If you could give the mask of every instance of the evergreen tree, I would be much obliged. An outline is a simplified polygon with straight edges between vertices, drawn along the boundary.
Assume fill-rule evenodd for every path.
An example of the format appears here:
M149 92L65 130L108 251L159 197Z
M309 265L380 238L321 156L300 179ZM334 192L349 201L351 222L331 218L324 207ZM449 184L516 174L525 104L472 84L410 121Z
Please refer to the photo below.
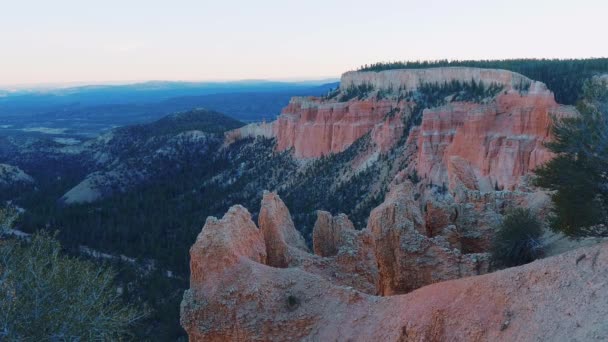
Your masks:
M536 185L556 191L552 194L554 210L551 220L551 227L570 236L591 235L607 235L608 231L596 226L605 223L607 218L608 196L608 82L599 78L595 78L586 82L582 91L584 98L577 106L581 116L558 119L552 129L555 140L546 146L558 156L537 170Z

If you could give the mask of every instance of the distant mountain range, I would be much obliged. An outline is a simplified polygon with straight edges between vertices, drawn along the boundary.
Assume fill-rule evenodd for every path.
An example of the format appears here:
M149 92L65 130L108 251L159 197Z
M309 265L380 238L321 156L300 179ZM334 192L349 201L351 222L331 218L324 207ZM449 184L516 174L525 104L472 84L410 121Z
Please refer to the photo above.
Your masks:
M337 87L339 83L330 80L290 82L259 81L258 80L229 82L164 82L159 81L122 85L98 85L42 90L0 91L0 118L3 124L0 128L0 134L11 134L29 132L83 135L93 136L114 127L142 123L151 122L167 114L197 108L219 110L236 119L248 122L274 119L292 96L320 96Z

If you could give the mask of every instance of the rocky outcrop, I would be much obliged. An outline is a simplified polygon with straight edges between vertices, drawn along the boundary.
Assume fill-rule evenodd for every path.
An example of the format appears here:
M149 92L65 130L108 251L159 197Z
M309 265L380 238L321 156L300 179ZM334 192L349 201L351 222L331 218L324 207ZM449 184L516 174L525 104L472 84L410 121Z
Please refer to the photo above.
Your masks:
M608 306L600 299L608 297L608 273L604 271L608 265L608 244L604 243L495 273L433 284L404 295L380 297L363 293L352 288L339 285L324 277L300 267L276 268L265 265L264 239L244 208L238 206L231 209L222 220L209 219L191 250L191 288L185 292L181 308L181 322L192 341L284 341L288 340L413 341L464 340L468 341L525 340L595 340L608 334L605 318L608 313ZM381 208L385 217L406 217L411 214L400 214L398 209Z
M514 189L520 182L520 178L552 158L552 153L543 145L551 139L550 132L552 117L558 117L576 115L573 108L558 105L549 91L521 94L517 90L499 94L496 100L488 104L460 103L451 103L445 106L425 110L417 137L417 172L431 183L438 184L446 184L452 189L461 184L471 190L491 191L497 189Z
M294 263L295 259L298 259L298 255L308 250L304 240L300 233L296 230L289 211L283 202L276 193L265 191L263 195L258 223L261 231L264 237L268 258L268 265L275 267L286 267Z
M323 257L324 267L331 270L330 277L326 277L336 283L353 287L359 291L370 294L378 294L380 278L374 240L368 230L355 230L353 225L346 215L342 214L334 216L324 211L319 211L313 231L314 254Z
M379 292L384 295L391 295L409 292L422 286L441 281L486 273L489 267L488 256L484 254L462 254L455 246L459 241L459 237L452 227L443 227L442 232L435 231L433 235L428 234L423 217L417 202L413 198L414 192L411 183L405 182L395 185L382 205L373 210L368 221L368 228L375 240L376 252L381 279Z
M485 192L477 190L471 190L461 185L450 191L435 186L431 187L423 183L417 190L420 197L418 201L424 209L423 213L425 220L426 235L430 237L443 236L448 240L450 246L459 250L464 253L481 253L489 251L495 232L505 214L516 208L528 208L542 220L549 214L550 198L545 192L526 189L527 176L518 190L512 191L493 191Z
M205 284L214 279L209 279L210 276L216 275L228 270L242 259L249 260L260 263L266 263L267 257L263 236L251 219L250 213L243 207L238 205L229 209L222 219L209 217L205 223L205 227L198 236L194 246L190 249L191 261L191 288L198 288L198 285Z

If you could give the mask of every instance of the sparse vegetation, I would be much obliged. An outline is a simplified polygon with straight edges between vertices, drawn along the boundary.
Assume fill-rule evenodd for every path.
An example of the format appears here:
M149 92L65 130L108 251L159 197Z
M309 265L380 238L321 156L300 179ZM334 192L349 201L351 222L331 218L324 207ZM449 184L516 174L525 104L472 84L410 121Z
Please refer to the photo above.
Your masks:
M324 97L325 100L328 100L336 98L340 93L340 88L338 85L336 88L332 89L330 89L326 95Z
M367 83L356 85L350 85L344 92L340 97L340 101L348 101L355 98L362 99L374 90L374 85Z
M4 233L4 232L11 228L12 226L13 221L16 219L15 210L12 206L6 206L4 207L0 207L0 235L1 237Z
M541 224L536 217L529 209L517 208L505 216L502 223L498 228L494 240L491 252L493 265L495 267L510 267L522 265L533 261L543 255L541 239L543 233Z
M415 102L411 115L404 117L404 130L405 134L402 135L399 145L404 144L408 136L407 132L414 126L420 125L424 109L438 107L446 104L452 101L459 101L482 102L495 96L504 88L501 85L494 83L487 85L482 82L476 82L474 79L469 82L462 82L455 80L450 82L438 83L424 83L419 85L416 91L406 91L400 90L399 99Z
M351 163L355 158L370 147L371 141L370 134L366 134L344 151L319 158L294 177L290 184L279 192L292 214L296 226L310 243L311 233L316 217L315 211L320 209L335 213L346 213L357 228L363 228L367 223L367 218L372 208L380 204L384 197L384 187L376 191L371 187L376 183L381 181L380 164L375 164L348 177L344 176L352 172Z

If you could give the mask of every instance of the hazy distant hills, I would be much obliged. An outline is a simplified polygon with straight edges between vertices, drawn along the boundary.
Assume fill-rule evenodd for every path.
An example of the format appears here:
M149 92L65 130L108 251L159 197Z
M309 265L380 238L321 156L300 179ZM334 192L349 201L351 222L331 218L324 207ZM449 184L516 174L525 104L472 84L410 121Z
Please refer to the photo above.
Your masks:
M293 82L247 81L214 83L164 82L150 82L127 85L113 85L87 86L47 90L24 90L12 92L3 91L0 97L0 134L18 133L23 132L60 135L65 134L75 134L96 135L113 127L154 121L167 114L199 107L214 110L218 110L236 119L247 122L274 119L292 96L316 96L325 94L339 83L324 83L329 80L317 81Z

